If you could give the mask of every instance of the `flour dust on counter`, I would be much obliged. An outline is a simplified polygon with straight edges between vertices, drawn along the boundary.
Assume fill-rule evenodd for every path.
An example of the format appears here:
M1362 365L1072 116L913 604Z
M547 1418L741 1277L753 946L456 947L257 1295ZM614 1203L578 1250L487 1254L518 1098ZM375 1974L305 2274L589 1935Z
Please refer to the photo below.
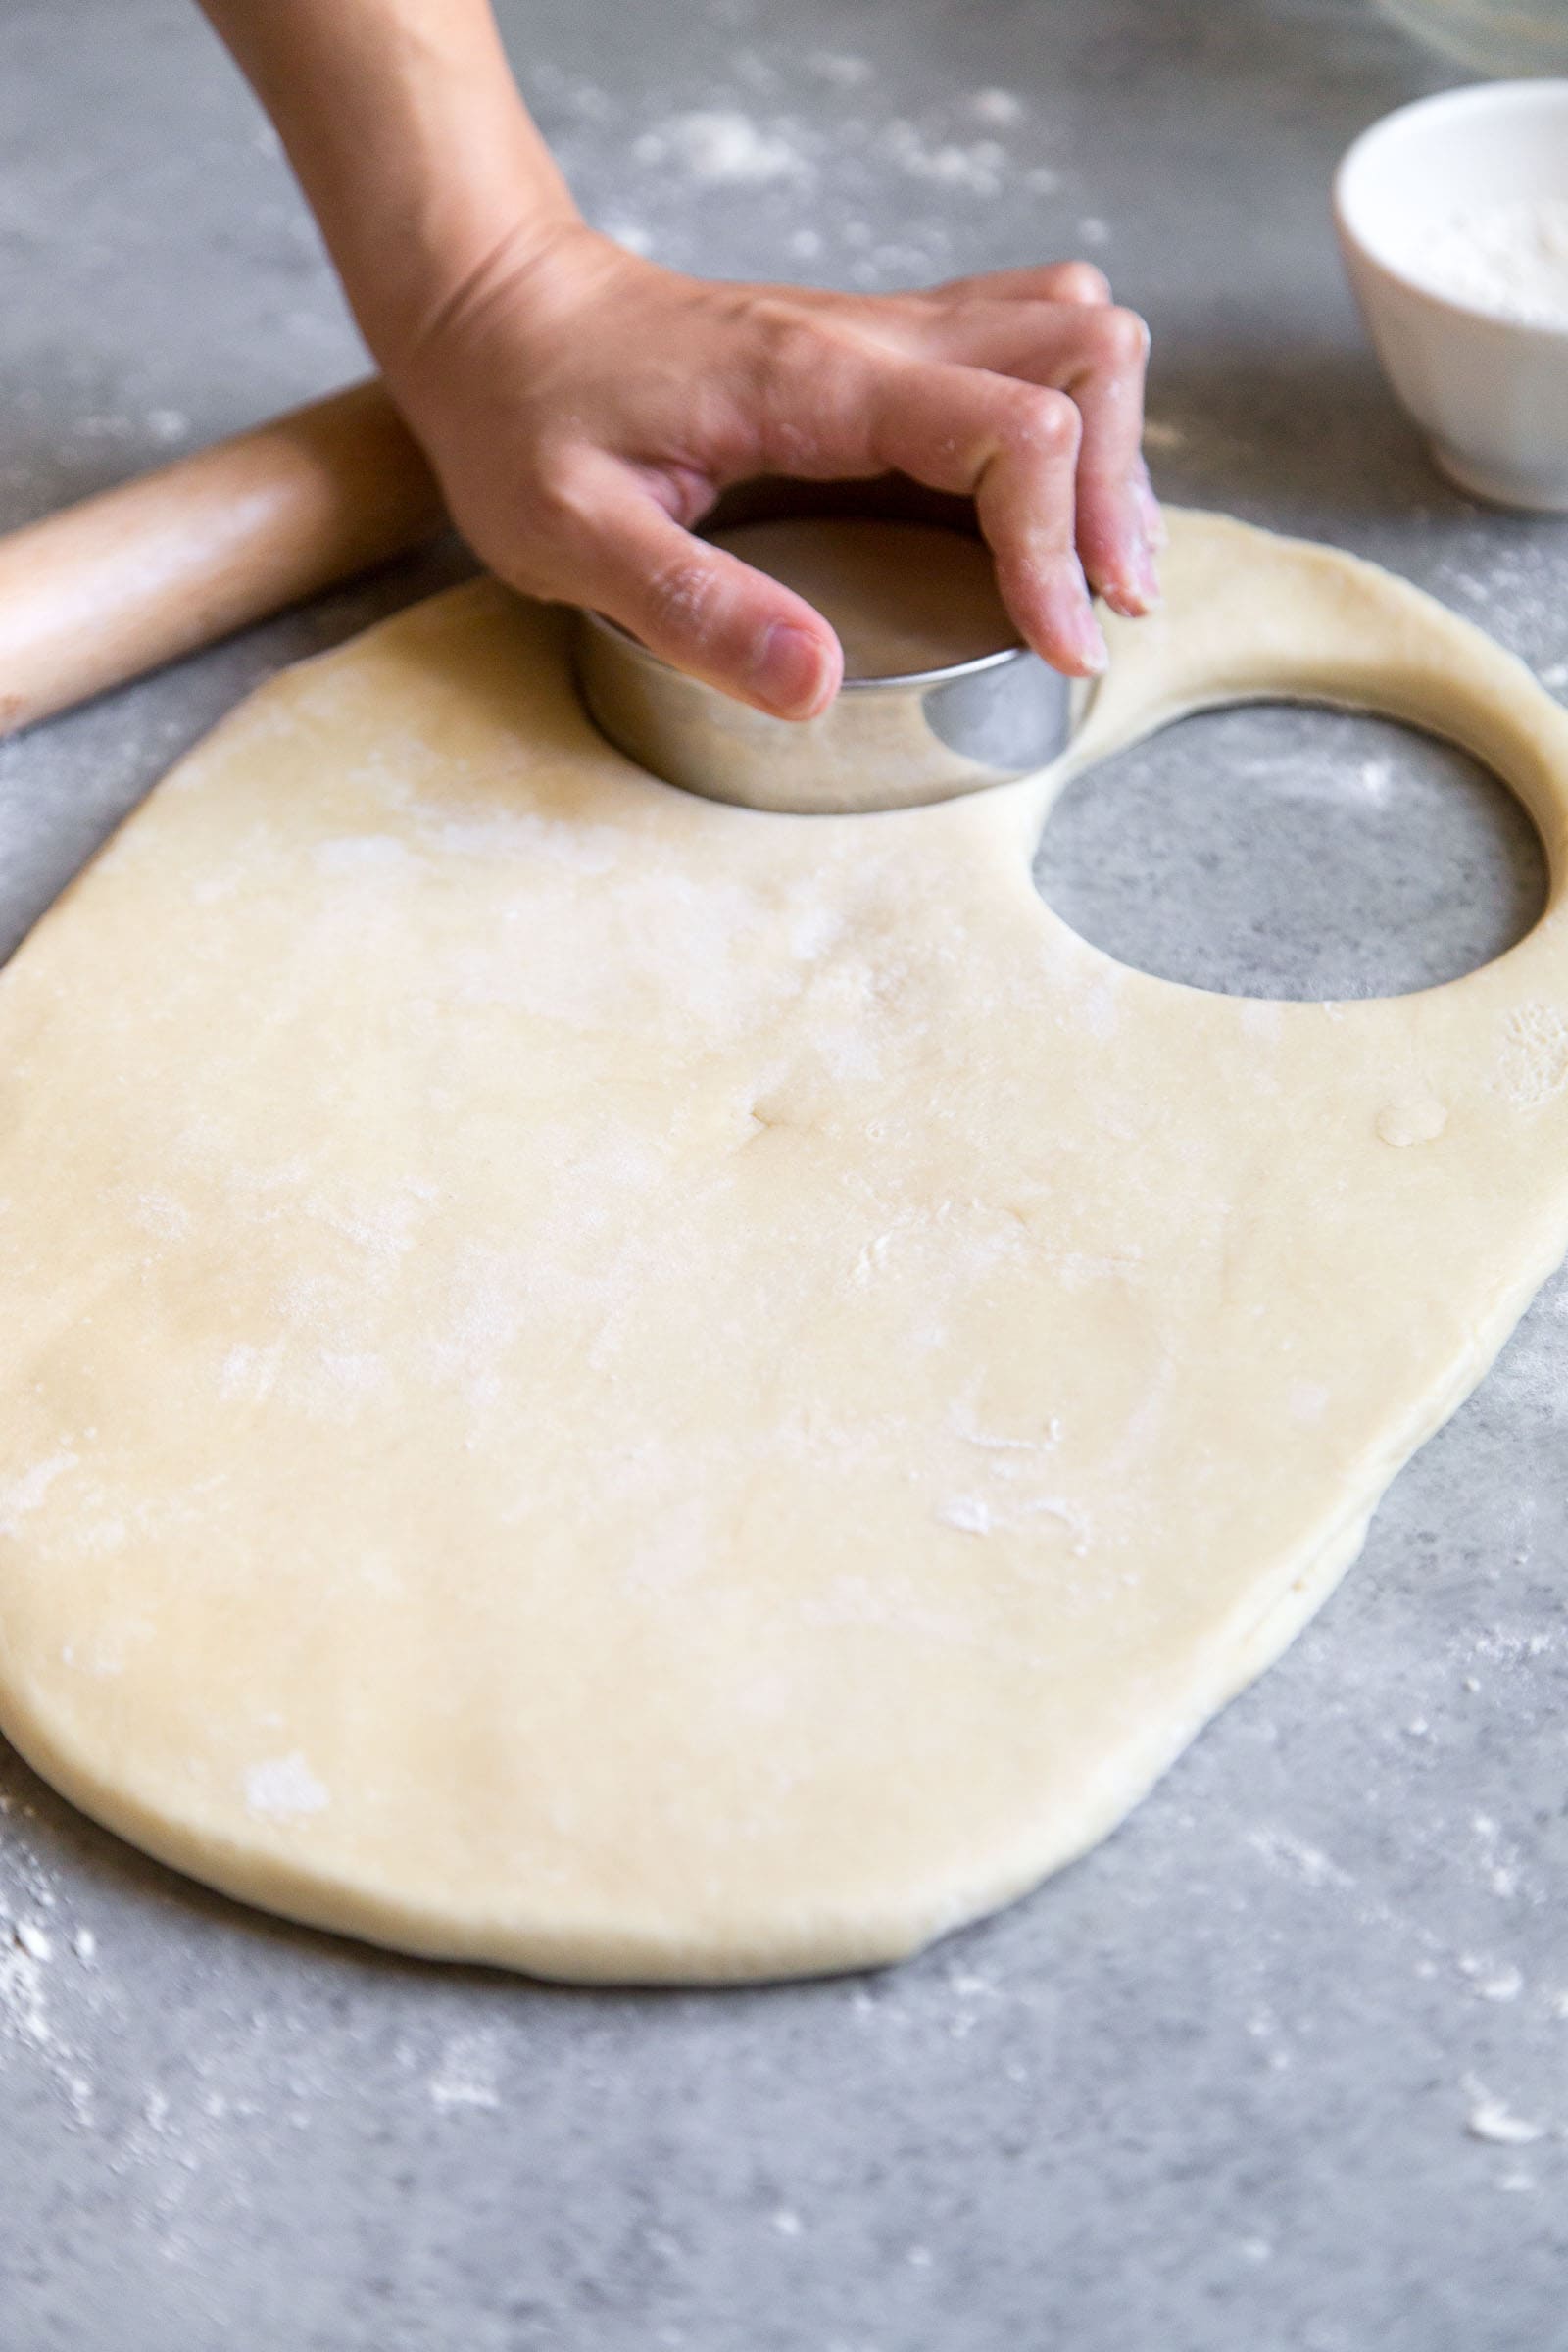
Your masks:
M31 1811L0 1788L0 2085L14 2060L24 2055L40 2066L76 2126L92 2122L94 2085L74 2026L59 2015L63 1994L77 1991L96 1962L96 1942L92 1930L64 1914L55 1884L25 1837Z

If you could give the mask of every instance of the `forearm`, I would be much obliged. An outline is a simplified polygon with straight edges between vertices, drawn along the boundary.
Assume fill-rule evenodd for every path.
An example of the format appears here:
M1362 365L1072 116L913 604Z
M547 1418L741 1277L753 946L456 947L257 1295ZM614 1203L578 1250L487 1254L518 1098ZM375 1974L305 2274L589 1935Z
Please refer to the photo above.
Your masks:
M819 481L896 472L973 499L1011 615L1024 638L1069 674L1090 674L1106 659L1090 591L1131 615L1155 603L1158 518L1138 453L1147 330L1083 264L1005 272L880 298L703 281L628 252L584 224L516 90L486 0L201 0L277 125L386 381L434 464L455 521L498 574L530 594L594 607L674 663L784 717L810 717L836 691L841 653L830 627L803 599L691 531L728 482L783 469Z
M508 65L487 0L201 0L206 14L236 59L279 131L369 344L384 361L418 344L444 309L493 267L503 248L523 263L532 238L542 247L577 215L564 182L527 114Z

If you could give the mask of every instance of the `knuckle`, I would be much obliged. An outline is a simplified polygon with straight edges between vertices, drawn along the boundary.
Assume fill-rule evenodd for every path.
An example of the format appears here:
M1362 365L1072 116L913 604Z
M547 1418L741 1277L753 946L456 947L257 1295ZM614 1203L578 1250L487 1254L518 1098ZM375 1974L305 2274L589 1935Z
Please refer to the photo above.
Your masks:
M863 380L867 368L886 363L890 350L899 347L890 338L887 324L895 316L891 308L882 314L882 332L874 331L860 305L837 298L811 305L783 296L760 297L750 317L760 329L756 343L762 387L774 397L801 400L810 406ZM898 316L910 324L920 316L912 307Z
M1147 324L1139 314L1127 308L1114 306L1096 313L1093 323L1093 333L1102 361L1111 368L1123 370L1141 367L1147 358L1150 346L1150 334Z
M750 319L769 368L786 374L819 366L829 337L822 320L802 305L783 295L769 293L757 297L749 312Z
M749 403L755 449L769 470L814 474L836 460L855 459L870 428L870 390L879 363L886 366L887 356L852 318L814 312L773 297L760 308L760 332L754 342Z
M745 302L745 316L748 323L759 335L770 342L782 342L801 333L805 324L801 310L785 295L765 290L751 297Z
M536 526L552 537L576 538L586 535L593 527L600 503L591 468L574 449L544 450L536 460L529 485L529 503L534 512Z
M652 570L642 584L644 629L667 641L688 645L702 643L714 634L716 583L710 568L695 557L674 559Z
M1054 276L1054 291L1058 300L1089 306L1108 304L1111 297L1110 281L1099 268L1086 262L1078 261L1061 265Z
M1082 420L1076 405L1066 393L1048 387L1020 386L1014 400L1016 436L1020 444L1043 456L1059 458L1075 453L1081 436Z

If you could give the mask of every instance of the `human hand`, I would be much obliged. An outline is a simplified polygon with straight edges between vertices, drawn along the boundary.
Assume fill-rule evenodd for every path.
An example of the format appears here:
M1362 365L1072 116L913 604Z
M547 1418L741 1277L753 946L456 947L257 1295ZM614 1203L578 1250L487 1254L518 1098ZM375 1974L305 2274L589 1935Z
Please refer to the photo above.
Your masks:
M745 701L790 719L814 716L837 693L843 661L831 627L805 600L691 532L725 485L764 472L826 481L900 471L937 490L973 495L1005 601L1023 637L1063 673L1095 675L1106 658L1090 592L1126 616L1147 612L1158 600L1154 556L1164 534L1140 452L1147 329L1133 313L1114 307L1102 273L1081 262L972 277L922 292L873 297L689 278L635 256L574 220L538 238L503 243L410 333L381 348L387 380L434 464L458 525L497 574L528 594L594 606L666 659Z

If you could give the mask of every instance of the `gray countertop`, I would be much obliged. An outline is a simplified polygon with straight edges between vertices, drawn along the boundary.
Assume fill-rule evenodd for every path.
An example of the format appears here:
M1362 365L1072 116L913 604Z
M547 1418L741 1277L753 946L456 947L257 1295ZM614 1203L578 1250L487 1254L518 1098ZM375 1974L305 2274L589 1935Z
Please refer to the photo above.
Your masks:
M588 1994L402 1962L248 1914L150 1864L74 1815L0 1752L0 2345L12 2352L1552 2352L1568 2340L1568 1283L1543 1296L1485 1386L1396 1484L1350 1579L1282 1664L1225 1713L1114 1839L1030 1898L885 1976L719 1994ZM1152 456L1166 492L1358 548L1430 586L1568 691L1568 526L1483 514L1441 485L1379 384L1341 283L1325 213L1328 170L1356 128L1444 74L1359 0L513 0L505 20L524 78L593 215L681 266L876 287L1085 250L1155 326ZM0 521L14 522L350 376L364 362L273 141L186 0L9 0L0 18ZM1261 710L1195 720L1077 788L1048 829L1042 885L1064 913L1120 956L1208 985L1310 995L1410 987L1486 958L1527 925L1543 887L1537 846L1510 801L1466 761L1390 726ZM455 551L384 575L0 750L0 952L11 946L120 814L248 684L460 569Z

